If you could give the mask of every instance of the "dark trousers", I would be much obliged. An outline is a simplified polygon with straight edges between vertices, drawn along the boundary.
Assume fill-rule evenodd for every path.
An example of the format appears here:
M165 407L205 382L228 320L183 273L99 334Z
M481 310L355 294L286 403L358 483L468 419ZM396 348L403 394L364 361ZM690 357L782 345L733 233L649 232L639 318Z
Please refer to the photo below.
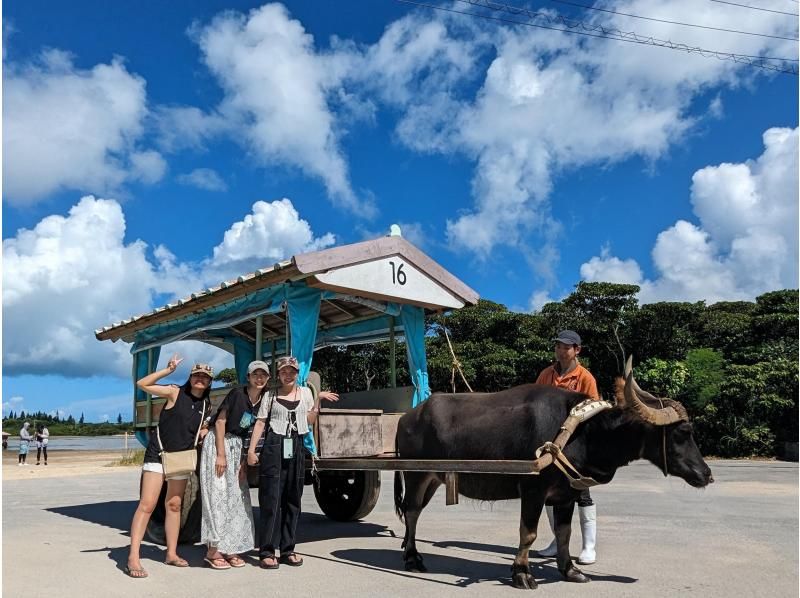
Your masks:
M581 490L577 503L579 507L585 507L592 506L594 503L591 497L589 489Z
M260 517L258 534L259 552L260 558L274 555L278 547L282 556L293 551L296 543L296 529L301 510L304 476L304 455L301 437L294 433L292 437L293 449L293 458L283 459L283 442L284 436L276 434L269 428L261 453L259 463L259 507Z
M37 447L37 464L40 460L41 455L42 451L44 455L44 461L47 462L47 449L46 445L41 447Z

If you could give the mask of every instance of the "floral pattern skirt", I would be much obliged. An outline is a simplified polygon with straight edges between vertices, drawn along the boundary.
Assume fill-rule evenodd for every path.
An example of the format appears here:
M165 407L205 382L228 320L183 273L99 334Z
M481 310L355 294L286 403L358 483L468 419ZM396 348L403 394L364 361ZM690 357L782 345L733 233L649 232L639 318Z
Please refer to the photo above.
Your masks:
M217 456L215 437L215 430L211 429L204 440L201 457L200 478L202 509L201 542L211 546L215 546L224 554L238 554L253 550L255 541L253 518L249 487L246 479L240 482L238 472L242 451L242 439L233 435L225 435L224 441L227 464L227 468L222 476L218 477L215 472L215 463Z

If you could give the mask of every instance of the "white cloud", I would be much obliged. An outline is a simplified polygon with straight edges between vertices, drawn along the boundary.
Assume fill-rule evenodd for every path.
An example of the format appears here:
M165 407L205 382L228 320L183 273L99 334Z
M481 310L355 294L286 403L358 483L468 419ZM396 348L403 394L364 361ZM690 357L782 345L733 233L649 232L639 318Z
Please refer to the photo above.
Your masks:
M131 178L138 179L147 184L154 184L162 179L167 170L167 166L166 162L158 152L151 150L131 153L130 157L131 167Z
M541 310L542 307L546 304L555 301L547 291L535 291L529 299L528 311L535 313Z
M177 181L182 184L209 191L227 191L227 185L220 175L214 169L204 168L198 168L189 173L178 175Z
M216 271L229 273L228 277L271 265L292 255L321 249L334 244L335 238L333 234L327 233L321 237L315 238L308 222L302 219L288 198L269 203L262 201L254 202L251 213L242 220L235 223L226 231L222 242L214 248L210 264Z
M581 276L587 280L636 283L642 286L640 300L645 303L662 300L709 301L751 299L764 292L782 288L798 288L798 129L774 128L764 132L765 151L759 158L739 164L723 164L704 168L694 173L691 194L692 201L700 226L682 220L659 234L652 252L653 264L659 276L653 280L643 279L640 268L634 260L620 260L606 251L581 266Z
M300 22L291 18L286 8L279 4L270 4L253 10L246 16L232 12L221 13L206 27L193 27L193 34L203 54L205 62L224 90L225 96L218 110L260 162L271 165L276 163L298 168L323 182L330 197L341 206L365 216L372 216L375 211L374 205L359 198L352 188L346 161L341 151L336 119L330 105L340 89L340 79L347 56L334 53L324 56L315 50L313 37L307 33Z
M16 236L3 241L3 359L5 372L45 374L58 372L68 376L89 376L97 374L130 372L130 365L126 347L102 345L93 338L92 330L106 323L119 320L147 309L155 279L154 269L145 256L145 244L139 240L125 245L123 241L125 226L122 210L117 202L87 196L72 208L66 217L54 215L44 218L31 230L21 229Z
M92 331L102 326L153 310L155 297L172 296L180 297L298 253L319 249L333 244L335 239L329 232L317 238L288 199L271 202L255 202L251 213L232 225L210 257L197 263L180 263L164 245L153 249L153 258L148 257L146 243L140 240L125 243L125 218L119 202L87 196L82 198L65 216L54 215L44 218L32 229L20 229L14 236L3 241L3 372L9 375L34 374L57 374L69 377L84 377L107 374L126 377L130 376L129 346L123 343L97 342ZM176 347L191 360L207 360L221 367L227 362L224 352L194 343ZM176 349L167 346L164 355Z
M85 70L75 67L69 55L56 49L42 52L38 62L27 64L4 64L3 91L3 176L4 196L8 201L19 204L32 203L62 189L101 192L118 190L126 182L137 179L149 184L160 180L165 170L163 159L153 150L140 150L137 145L143 133L143 122L147 115L145 83L142 77L129 73L120 59Z
M531 244L540 248L545 237L557 264L557 237L548 233L553 222L548 195L559 175L582 166L613 164L639 155L649 162L660 159L696 125L692 102L711 89L747 83L758 74L738 64L678 52L525 27L507 28L450 15L419 13L390 24L380 41L365 52L366 72L371 78L371 89L382 89L384 98L402 112L396 131L401 142L414 151L462 155L475 162L473 185L474 205L447 221L447 236L454 250L468 250L480 258L489 258L497 245L508 245L527 253ZM692 0L638 0L612 2L604 8L680 21L691 13L693 22L741 29L740 16L711 4L700 7ZM712 48L720 46L718 33L654 22L632 24L628 17L597 12L584 14L587 21L629 31L633 29L661 38ZM727 36L724 50L757 55L796 55L796 42L749 36ZM776 35L796 36L796 23L769 13L757 14L746 28ZM723 112L719 96L710 103L707 116L718 119ZM472 35L464 35L463 27L470 27Z
M600 280L612 280L617 283L624 284L639 284L642 280L642 273L641 269L634 259L622 260L611 255L609 247L604 247L601 251L601 255L593 257L588 262L581 265L580 272L581 278L585 280L595 281Z
M186 149L202 150L207 142L216 136L229 130L230 126L221 115L203 112L200 108L184 106L159 106L153 112L154 123L158 133L158 145L166 152L174 152Z

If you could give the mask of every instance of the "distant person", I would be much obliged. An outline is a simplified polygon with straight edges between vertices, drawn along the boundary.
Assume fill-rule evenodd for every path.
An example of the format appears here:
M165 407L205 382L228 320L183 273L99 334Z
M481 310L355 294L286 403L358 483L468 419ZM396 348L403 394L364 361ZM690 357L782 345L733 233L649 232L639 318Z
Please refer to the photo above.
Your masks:
M45 424L38 424L36 434L37 458L36 465L40 465L42 453L44 457L44 464L47 465L47 450L49 439L49 429L43 425Z
M277 569L280 563L296 567L303 565L303 560L294 550L296 542L296 528L300 516L305 470L305 459L302 436L307 433L316 419L320 400L338 401L338 394L330 392L320 392L315 400L310 389L296 385L299 368L298 360L290 355L277 358L276 364L280 385L277 390L269 393L268 399L261 403L247 455L248 465L259 465L259 508L260 518L258 536L260 567L266 569ZM267 432L260 454L256 454L257 440L266 427ZM280 549L280 559L276 557L275 550Z
M255 533L249 487L246 474L247 465L243 460L243 441L252 431L270 377L268 364L257 359L249 364L247 370L247 384L233 388L226 396L212 419L208 435L203 445L200 472L200 480L202 507L201 542L207 545L207 552L204 560L212 569L225 569L243 567L246 563L239 555L252 550L255 539Z
M140 546L149 520L159 498L162 486L165 480L164 471L161 463L159 437L165 451L181 451L193 448L198 429L201 439L207 431L204 420L210 409L209 395L213 374L212 368L206 364L195 364L191 369L189 378L182 386L155 384L158 380L174 372L181 360L176 353L169 361L167 367L148 375L137 381L137 386L149 394L167 399L160 414L157 434L151 434L149 443L145 451L139 503L132 520L130 550L125 572L132 578L144 578L149 575L140 563ZM177 555L177 550L182 502L188 479L188 475L168 479L165 503L166 564L178 567L188 567L188 562Z
M550 385L586 394L594 400L600 400L595 379L590 372L579 363L578 359L582 346L581 338L574 330L562 330L555 339L555 354L556 362L541 372L535 383ZM582 491L577 502L582 536L582 549L577 562L584 565L596 563L596 508L588 489ZM542 556L552 557L558 554L555 537L549 546L537 552ZM554 532L554 521L553 508L549 506L546 509L551 528Z
M29 445L32 439L32 437L29 431L30 423L28 422L24 422L23 426L20 430L19 434L20 438L19 451L19 460L18 465L22 466L26 464L26 460L29 449Z

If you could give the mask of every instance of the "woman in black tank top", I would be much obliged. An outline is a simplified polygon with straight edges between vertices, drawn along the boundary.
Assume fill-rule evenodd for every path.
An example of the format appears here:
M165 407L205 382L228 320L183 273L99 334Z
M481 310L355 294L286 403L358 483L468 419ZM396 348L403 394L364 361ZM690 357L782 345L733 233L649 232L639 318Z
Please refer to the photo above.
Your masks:
M209 395L213 372L210 366L196 363L191 370L189 379L183 386L155 384L158 380L174 372L181 360L176 353L169 361L167 367L143 377L136 383L139 388L152 395L167 399L159 418L158 430L164 450L169 452L192 449L199 429L201 440L207 431L204 419L209 413ZM140 563L140 547L146 527L160 495L162 485L165 479L159 455L161 451L156 434L152 434L145 455L141 485L140 500L131 524L131 545L125 573L134 578L143 578L149 576ZM177 555L177 543L180 525L181 504L187 483L187 479L168 479L167 483L165 525L167 551L165 559L166 564L179 567L188 567L188 562Z

